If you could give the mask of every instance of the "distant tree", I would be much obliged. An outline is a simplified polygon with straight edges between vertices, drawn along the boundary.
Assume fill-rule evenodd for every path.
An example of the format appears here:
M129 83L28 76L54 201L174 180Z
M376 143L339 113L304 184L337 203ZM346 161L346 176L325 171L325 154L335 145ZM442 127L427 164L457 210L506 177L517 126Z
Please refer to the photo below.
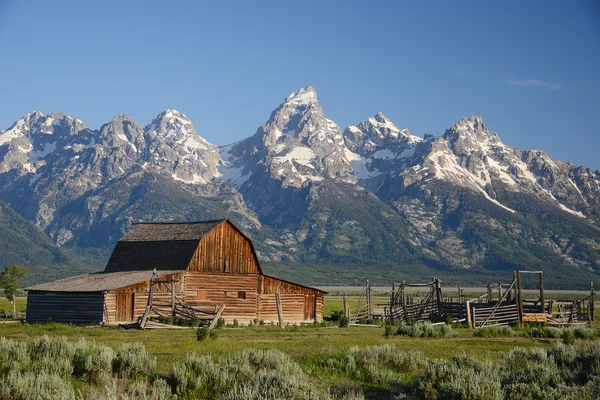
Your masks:
M18 265L14 264L7 267L0 275L0 287L3 288L5 297L12 302L13 306L13 312L16 312L16 296L19 284L25 277L28 273L28 271L25 267Z

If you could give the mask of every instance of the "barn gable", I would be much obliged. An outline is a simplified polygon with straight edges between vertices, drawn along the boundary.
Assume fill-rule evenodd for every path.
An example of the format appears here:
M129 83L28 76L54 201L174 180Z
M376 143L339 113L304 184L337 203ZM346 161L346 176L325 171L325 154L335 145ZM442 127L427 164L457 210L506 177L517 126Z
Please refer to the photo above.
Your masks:
M210 272L262 273L258 259L252 243L238 228L227 219L187 223L140 223L134 224L134 229L123 237L117 244L108 262L104 272L115 272L149 270L184 270Z

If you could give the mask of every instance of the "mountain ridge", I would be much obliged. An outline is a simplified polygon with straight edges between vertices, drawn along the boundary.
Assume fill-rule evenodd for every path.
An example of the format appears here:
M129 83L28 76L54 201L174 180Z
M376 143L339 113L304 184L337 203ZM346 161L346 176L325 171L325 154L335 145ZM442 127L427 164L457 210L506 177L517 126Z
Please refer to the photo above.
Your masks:
M406 274L412 269L474 275L497 272L502 263L521 268L545 268L557 277L569 270L581 280L596 277L600 263L600 172L557 160L540 150L522 150L505 145L497 134L491 133L479 115L462 118L439 136L416 137L406 128L401 129L381 112L342 129L325 115L313 87L305 87L285 98L253 135L226 146L216 146L199 135L186 115L170 108L162 112L144 127L123 113L93 131L80 120L61 114L28 113L0 135L0 198L45 231L57 245L85 249L107 249L138 220L184 220L231 216L255 238L262 261L274 265L315 265L315 269L363 270L369 259L387 267L379 275ZM329 196L342 204L333 204Z

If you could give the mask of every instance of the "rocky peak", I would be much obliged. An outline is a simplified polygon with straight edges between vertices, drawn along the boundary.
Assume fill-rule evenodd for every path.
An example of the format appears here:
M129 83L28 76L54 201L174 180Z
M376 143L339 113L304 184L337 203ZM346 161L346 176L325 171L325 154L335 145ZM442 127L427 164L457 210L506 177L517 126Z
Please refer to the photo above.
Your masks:
M486 139L492 136L497 136L491 134L488 128L484 123L481 117L473 115L472 116L463 118L458 122L452 125L453 126L444 133L444 138L450 139L456 136L470 137L475 138Z
M309 86L308 87L302 88L295 91L291 94L285 99L283 104L298 107L308 107L314 104L318 105L318 101L316 92L313 87Z

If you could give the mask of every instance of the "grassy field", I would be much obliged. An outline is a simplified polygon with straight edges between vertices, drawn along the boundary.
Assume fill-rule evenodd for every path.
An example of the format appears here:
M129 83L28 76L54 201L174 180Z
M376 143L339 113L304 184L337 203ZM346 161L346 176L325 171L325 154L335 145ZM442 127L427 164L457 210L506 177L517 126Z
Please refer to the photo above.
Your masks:
M437 338L416 338L405 336L384 336L384 327L372 326L340 328L334 324L322 325L291 326L284 329L270 325L238 328L228 327L217 329L217 340L197 341L195 329L167 330L126 330L116 327L84 326L73 326L53 323L45 324L27 324L18 323L0 323L0 337L28 342L38 339L43 335L54 337L65 337L71 342L77 342L80 338L117 349L125 343L142 342L150 355L157 358L157 373L168 378L173 375L175 366L185 361L191 354L208 355L217 360L228 358L247 349L275 349L284 352L306 372L311 384L323 390L332 387L355 387L363 390L367 398L383 399L390 397L393 386L366 384L365 380L350 378L338 372L332 372L322 365L333 360L345 360L353 347L391 345L398 353L422 352L428 362L439 362L463 354L483 360L502 361L510 350L516 347L548 349L561 340L528 337L521 331L511 337L475 337L472 329L454 328L451 337ZM323 313L327 316L343 308L342 295L331 295L326 297ZM406 375L404 379L425 374L425 369L419 369ZM10 310L10 303L3 298L0 302L0 309ZM359 296L349 297L349 307L355 307ZM25 299L18 299L18 309L23 310L26 304ZM375 301L384 301L385 297L375 296Z
M262 349L273 348L284 351L301 364L310 364L312 360L326 354L343 354L349 347L391 343L399 349L410 350L421 349L429 358L448 358L461 352L481 355L486 358L494 359L500 354L516 346L548 346L555 341L549 340L535 340L527 338L476 338L472 336L472 331L467 329L456 329L458 336L444 339L384 338L382 327L352 327L341 329L334 325L322 327L306 326L281 328L269 325L253 327L223 328L218 331L218 340L206 342L197 342L194 330L126 330L115 327L83 327L60 324L14 324L0 324L0 337L29 340L44 334L55 336L65 336L71 340L82 338L97 341L115 348L124 343L139 341L143 342L149 351L158 358L158 368L161 373L169 373L174 363L183 360L188 353L211 354L218 357L250 347ZM328 316L335 310L341 310L343 306L342 296L327 296L324 306L324 315ZM10 303L4 298L0 303L0 308L9 309ZM349 299L349 307L354 307L358 301L358 297L353 297ZM25 309L25 299L18 299L18 309Z

